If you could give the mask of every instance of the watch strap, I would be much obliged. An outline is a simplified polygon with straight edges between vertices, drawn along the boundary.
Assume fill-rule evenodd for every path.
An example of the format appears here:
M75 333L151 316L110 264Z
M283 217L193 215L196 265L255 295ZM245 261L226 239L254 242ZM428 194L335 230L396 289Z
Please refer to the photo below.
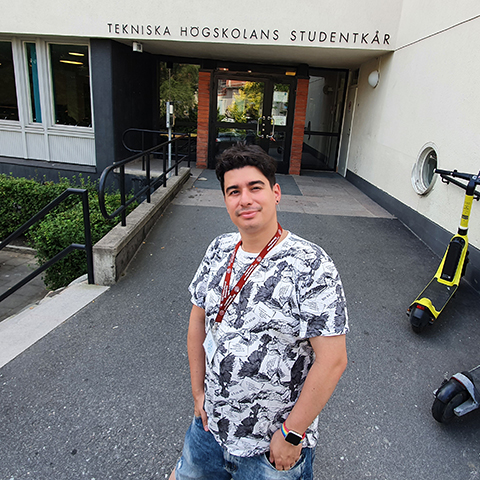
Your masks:
M292 430L290 430L286 427L285 422L284 422L281 427L281 431L286 441L294 445L298 445L301 441L302 442L305 437L305 433L302 435Z

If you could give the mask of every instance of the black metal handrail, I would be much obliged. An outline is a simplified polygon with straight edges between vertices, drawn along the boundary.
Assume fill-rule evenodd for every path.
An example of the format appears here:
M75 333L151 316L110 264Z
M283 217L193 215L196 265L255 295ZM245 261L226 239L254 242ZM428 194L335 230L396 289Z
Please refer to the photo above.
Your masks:
M153 140L158 136L160 140L163 136L168 138L169 132L167 131L154 130L135 128L130 128L125 130L122 136L122 144L125 149L133 153L143 153L146 149L146 141L145 136L150 134ZM134 148L128 145L126 140L128 135L136 133L140 133L141 144L141 148ZM173 131L169 133L172 137L172 139L186 135L191 135L184 132L173 132ZM146 171L146 159L144 155L142 158L142 171ZM155 141L151 141L148 145L160 145L164 142ZM190 143L189 146L190 149Z
M168 137L169 131L164 131L154 130L135 128L130 128L125 130L122 136L122 143L125 149L133 153L141 153L146 150L145 145L145 135L152 135L153 138L158 135L160 137ZM127 136L133 133L141 133L141 149L136 149L128 145L126 141ZM189 134L182 132L175 132L171 131L172 139ZM152 145L158 145L158 142L151 142Z
M88 191L84 189L69 188L60 195L24 224L0 243L0 250L1 250L23 234L33 225L39 221L44 217L54 208L71 195L80 195L82 199L85 244L79 244L73 243L67 247L16 284L0 295L0 302L8 297L37 276L73 251L79 249L86 251L87 263L87 275L89 284L94 284L93 263L93 254L90 223L88 195Z
M99 187L99 204L102 215L107 219L112 219L121 214L121 225L126 227L126 213L128 206L138 199L146 195L147 204L151 202L151 195L161 184L166 188L168 175L173 169L178 177L178 168L179 164L186 160L189 168L191 159L191 138L190 134L175 134L175 138L145 150L140 151L125 147L129 150L135 152L135 154L125 159L115 162L104 170L100 178ZM145 186L136 192L132 197L127 200L126 195L126 178L125 165L133 162L142 159L142 170L145 170L146 179ZM118 170L120 181L119 187L121 200L121 206L110 214L107 211L105 201L105 193L107 186L108 175L116 170ZM163 172L157 177L151 177L151 173L150 166L152 157L157 157L163 159ZM167 147L170 145L174 146L174 153L171 154L175 162L167 169ZM179 148L179 141L186 140L187 146L186 153L180 153ZM139 129L129 129L130 131L135 130L142 131Z

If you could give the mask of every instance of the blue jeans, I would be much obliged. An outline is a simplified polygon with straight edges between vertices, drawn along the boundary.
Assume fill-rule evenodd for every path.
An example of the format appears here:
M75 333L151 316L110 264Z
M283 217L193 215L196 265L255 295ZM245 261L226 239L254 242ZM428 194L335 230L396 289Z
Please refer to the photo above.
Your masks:
M300 458L292 469L284 471L279 471L269 462L267 454L263 454L252 457L239 457L230 454L218 444L211 433L204 430L200 416L194 419L186 434L182 456L177 464L175 474L176 480L294 480L313 480L313 462L315 453L315 449L304 448Z

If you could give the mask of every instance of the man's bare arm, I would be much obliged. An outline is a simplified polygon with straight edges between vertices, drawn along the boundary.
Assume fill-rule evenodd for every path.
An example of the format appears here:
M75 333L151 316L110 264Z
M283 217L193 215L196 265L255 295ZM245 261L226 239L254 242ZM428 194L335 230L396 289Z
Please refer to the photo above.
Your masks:
M307 376L300 395L285 423L288 429L301 434L308 428L327 403L347 365L347 357L345 335L337 336L320 336L309 339L316 356L316 358ZM302 445L294 446L284 441L283 433L279 430L273 435L270 446L270 460L278 470L289 469L294 465L300 456Z
M205 338L205 311L200 307L193 305L191 312L188 331L187 344L190 372L192 391L194 402L194 413L196 417L201 416L204 427L207 431L207 416L204 410L204 391L205 369L205 353L203 345Z

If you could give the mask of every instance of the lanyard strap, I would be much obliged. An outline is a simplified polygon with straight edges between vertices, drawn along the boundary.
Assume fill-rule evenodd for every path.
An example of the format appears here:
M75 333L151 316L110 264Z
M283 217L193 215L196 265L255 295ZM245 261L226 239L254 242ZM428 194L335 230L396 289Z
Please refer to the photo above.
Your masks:
M242 243L240 239L231 255L228 265L222 290L221 301L218 314L217 313L216 322L220 323L222 321L226 311L242 288L255 269L266 255L273 249L278 242L283 232L282 227L277 223L278 227L275 234L243 274L235 286L229 291L231 277L233 266L237 252Z

